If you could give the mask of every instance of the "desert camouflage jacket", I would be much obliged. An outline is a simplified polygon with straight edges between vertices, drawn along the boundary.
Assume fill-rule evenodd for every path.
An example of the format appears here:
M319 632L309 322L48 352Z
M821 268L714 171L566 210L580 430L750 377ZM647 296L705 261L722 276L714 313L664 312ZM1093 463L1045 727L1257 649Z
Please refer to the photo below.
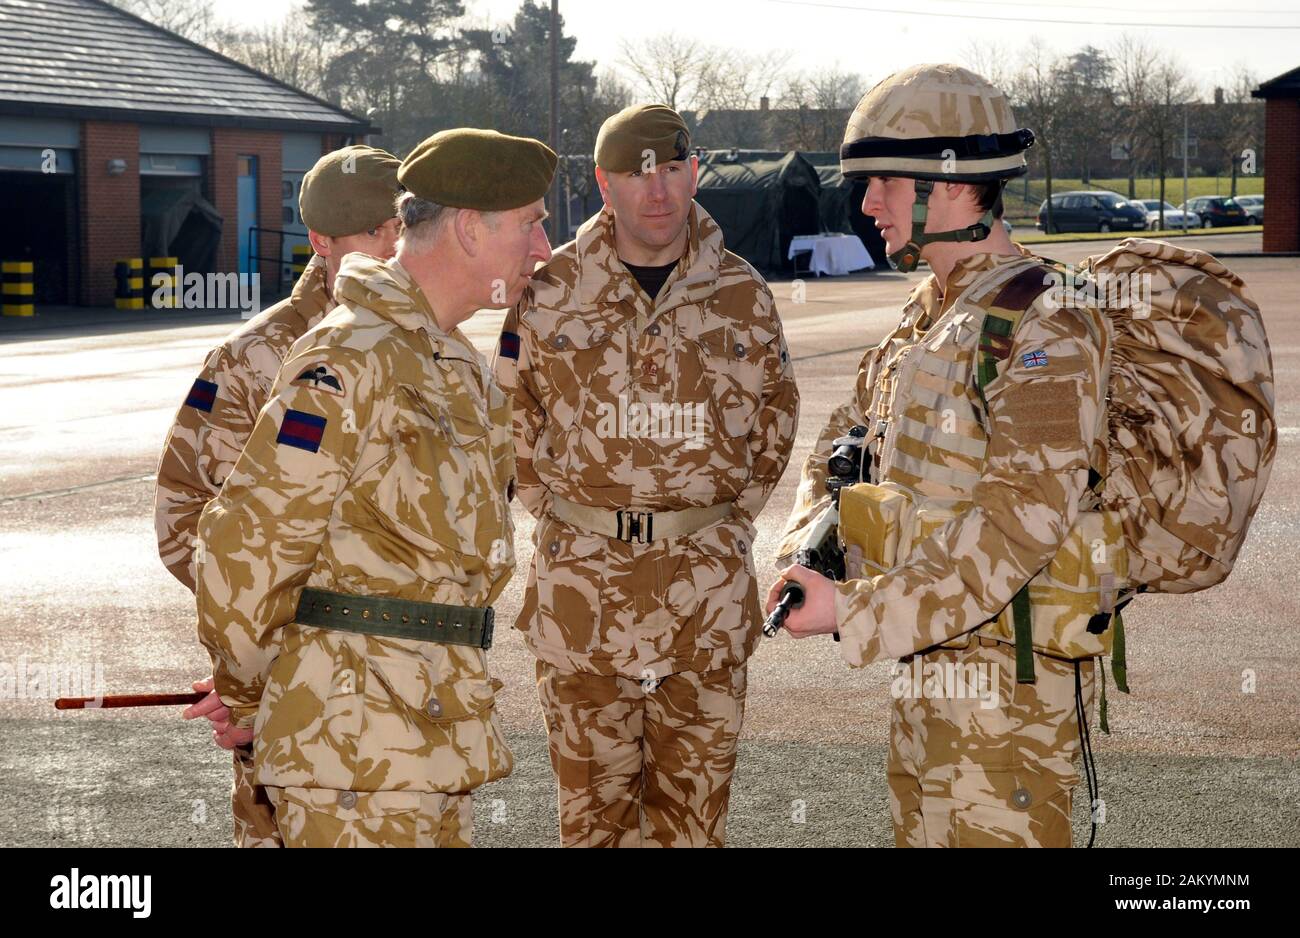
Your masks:
M1053 306L1045 294L1035 297L1016 329L999 373L983 391L987 402L980 418L989 443L968 510L923 543L899 566L870 580L852 579L836 585L836 613L843 657L853 666L904 656L964 635L997 614L1020 588L1053 557L1073 523L1087 483L1089 465L1102 465L1097 433L1105 391L1101 348L1087 318L1095 313ZM873 430L881 417L894 414L893 399L900 390L895 379L903 355L930 332L966 291L978 290L982 279L1007 264L1023 262L1022 256L977 254L958 263L942 290L933 274L918 284L904 307L901 324L863 359L852 399L834 411L807 461L779 553L785 559L794 554L808 528L830 501L824 487L832 441L858 424ZM953 326L979 332L978 316ZM891 454L878 450L872 462L889 464Z
M692 205L687 251L655 301L646 296L616 254L611 213L596 214L536 275L517 309L506 321L495 365L499 381L514 393L514 425L520 498L538 520L532 569L518 626L537 656L562 668L644 677L686 670L704 671L743 662L757 645L760 622L752 554L756 518L787 465L797 425L798 393L773 298L762 278L743 260L726 251L719 226L696 204ZM733 515L689 534L641 544L590 533L552 517L551 503L556 498L604 510L669 511L734 503Z
M426 301L400 264L354 254L345 258L334 289L340 306L292 348L242 454L220 494L204 511L197 531L199 636L212 655L216 688L239 726L253 725L259 784L361 791L394 790L462 792L510 771L511 757L495 723L492 704L500 683L487 674L485 651L474 647L378 637L294 624L302 587L467 606L488 606L500 595L513 571L512 529L506 494L514 473L508 399L462 332L440 330Z
M166 568L192 592L195 588L193 549L196 523L205 504L216 496L242 450L289 349L308 329L317 324L334 305L329 295L325 260L315 255L288 297L244 324L208 356L170 430L158 468L155 498L155 524L160 555Z

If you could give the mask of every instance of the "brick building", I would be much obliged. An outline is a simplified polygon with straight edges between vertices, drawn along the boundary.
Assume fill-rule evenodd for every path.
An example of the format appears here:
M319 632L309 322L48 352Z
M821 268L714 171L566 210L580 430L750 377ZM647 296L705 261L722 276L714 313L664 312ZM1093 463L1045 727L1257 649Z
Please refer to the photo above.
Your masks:
M1266 137L1268 141L1264 167L1267 204L1264 222L1263 249L1267 252L1300 252L1300 67L1263 83L1251 93L1253 97L1264 99L1266 103Z
M303 174L321 154L375 132L367 121L98 0L0 0L0 203L7 217L0 229L0 261L33 260L36 304L113 305L115 260L159 253L179 256L189 271L259 273L264 296L286 289L292 245L306 241L297 210L297 190Z

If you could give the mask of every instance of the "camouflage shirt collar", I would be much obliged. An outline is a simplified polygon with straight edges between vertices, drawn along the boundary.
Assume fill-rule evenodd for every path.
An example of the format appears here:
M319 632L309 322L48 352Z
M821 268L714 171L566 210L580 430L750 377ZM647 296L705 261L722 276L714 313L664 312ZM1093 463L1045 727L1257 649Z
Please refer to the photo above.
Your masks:
M336 304L327 287L328 271L325 258L315 254L293 287L291 295L291 306L303 318L305 327L310 328L322 319Z
M607 209L603 209L579 229L575 245L578 265L577 299L584 306L611 306L624 301L645 302L633 276L617 255L614 237L615 218ZM688 233L685 253L654 305L657 313L685 303L698 301L712 294L718 275L724 250L723 236L719 227L699 204L692 201L688 222Z
M932 287L929 294L931 304L937 302L938 306L926 309L934 320L952 306L962 294L984 274L1001 266L1022 261L1027 254L1022 248L1018 254L1002 254L980 253L967 256L958 260L951 271L942 290L939 289L937 276L932 273L926 282Z
M423 329L435 340L448 338L441 329L426 298L404 267L394 258L386 262L364 254L352 253L344 258L335 282L335 296L341 302L347 302L370 311L409 331Z

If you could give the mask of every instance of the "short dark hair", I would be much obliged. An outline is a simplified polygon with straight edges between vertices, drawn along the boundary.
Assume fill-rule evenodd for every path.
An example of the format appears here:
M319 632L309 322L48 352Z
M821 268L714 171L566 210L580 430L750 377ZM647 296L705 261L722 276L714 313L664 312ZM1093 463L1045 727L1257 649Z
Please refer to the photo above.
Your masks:
M1004 211L1002 196L1003 189L1005 185L1004 181L997 180L989 182L975 183L971 184L977 206L983 212L991 211L995 218L1001 218Z

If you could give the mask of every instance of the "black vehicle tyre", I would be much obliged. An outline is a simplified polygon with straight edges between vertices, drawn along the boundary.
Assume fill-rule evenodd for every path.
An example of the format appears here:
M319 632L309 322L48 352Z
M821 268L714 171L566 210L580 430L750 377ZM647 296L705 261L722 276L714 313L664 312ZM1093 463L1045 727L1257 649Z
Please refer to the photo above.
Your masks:
M1111 225L1106 222L1102 222L1099 224L1098 233L1109 233L1111 230Z

